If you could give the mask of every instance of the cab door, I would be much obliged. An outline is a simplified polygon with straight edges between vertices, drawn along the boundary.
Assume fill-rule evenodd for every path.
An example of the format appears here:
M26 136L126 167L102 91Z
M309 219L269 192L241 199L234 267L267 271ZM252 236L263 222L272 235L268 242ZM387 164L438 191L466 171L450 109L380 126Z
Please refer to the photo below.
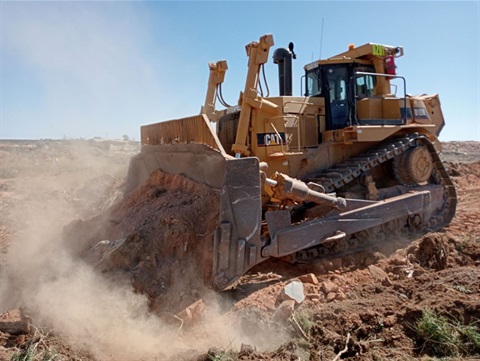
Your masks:
M327 109L327 130L342 129L349 125L349 108L348 93L349 95L348 68L344 65L327 65L323 67L325 83L325 93Z

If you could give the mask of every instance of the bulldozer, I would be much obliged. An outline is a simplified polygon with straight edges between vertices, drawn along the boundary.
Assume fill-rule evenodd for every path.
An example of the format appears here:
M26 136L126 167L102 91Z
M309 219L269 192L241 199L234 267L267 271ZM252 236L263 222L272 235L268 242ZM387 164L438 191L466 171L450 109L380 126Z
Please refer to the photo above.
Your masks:
M254 266L272 257L304 262L321 258L338 257L376 242L388 242L393 237L403 237L440 228L449 224L455 213L456 205L455 188L439 156L441 146L438 137L445 123L439 98L437 94L413 96L406 93L406 79L397 74L395 60L404 55L403 47L369 43L361 46L349 45L346 52L306 64L301 81L302 95L292 95L292 63L296 57L293 44L273 51L273 62L278 65L279 96L269 96L264 68L275 40L270 33L246 45L248 64L245 86L235 106L230 106L223 100L222 87L228 66L225 60L209 64L210 72L205 101L198 115L141 126L141 152L131 159L127 177L126 194L141 186L153 171L178 174L217 190L221 194L218 223L212 238L212 285L217 289L226 289ZM217 101L223 105L224 109L217 109Z

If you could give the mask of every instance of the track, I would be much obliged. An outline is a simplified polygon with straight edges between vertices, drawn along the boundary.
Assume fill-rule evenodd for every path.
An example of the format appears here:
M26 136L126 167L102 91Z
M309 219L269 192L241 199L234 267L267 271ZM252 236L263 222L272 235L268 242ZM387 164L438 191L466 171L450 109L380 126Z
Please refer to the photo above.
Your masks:
M368 249L378 244L394 238L407 238L418 233L438 229L449 224L455 213L457 201L455 188L442 163L433 145L425 135L414 133L385 142L372 148L363 154L353 157L306 180L306 182L312 182L322 185L327 193L336 192L343 188L348 186L351 182L384 163L396 157L400 157L408 151L419 146L425 146L431 157L433 167L430 179L430 183L442 185L444 189L444 200L442 208L438 210L426 220L420 214L405 218L400 218L376 227L359 232L340 240L321 244L306 250L299 251L295 255L296 260L303 261L320 257L325 258L334 258ZM399 181L400 185L407 186L411 191L422 190L422 186L414 186ZM394 167L395 178L401 170L396 169L400 161Z

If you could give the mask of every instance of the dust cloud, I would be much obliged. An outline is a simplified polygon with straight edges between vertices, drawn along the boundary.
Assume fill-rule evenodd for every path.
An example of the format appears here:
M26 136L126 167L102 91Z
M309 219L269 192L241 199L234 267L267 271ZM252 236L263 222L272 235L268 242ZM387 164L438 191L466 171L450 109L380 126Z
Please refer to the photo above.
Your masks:
M50 239L36 238L21 238L25 243L21 242L12 249L9 259L9 269L11 276L11 285L15 287L14 297L33 317L40 325L45 325L77 347L88 350L99 359L139 358L156 353L160 350L168 350L167 345L171 344L174 334L168 331L155 317L148 314L148 305L145 297L134 294L127 285L113 285L94 272L90 266L72 258L67 251L62 249L51 240L49 245L42 245L41 241L32 247L33 241Z
M15 210L11 215L19 229L9 249L5 266L0 269L0 312L21 307L33 318L35 325L52 331L74 347L89 352L98 360L141 360L174 358L183 353L193 356L189 350L200 350L204 352L211 346L237 350L243 342L258 347L271 347L271 343L265 344L267 337L253 334L252 329L247 336L226 313L221 298L212 291L201 294L207 306L206 316L200 324L188 330L179 328L178 323L166 323L151 311L151 305L146 296L134 292L129 279L121 278L110 279L86 262L74 256L67 242L62 239L62 232L65 225L78 218L88 218L105 211L111 205L119 201L118 189L126 174L129 159L138 149L129 149L112 153L112 146L102 145L102 149L84 142L72 142L68 147L63 143L37 146L35 155L27 166L15 165L20 171L16 175L15 193L17 197Z
M88 350L99 359L137 358L167 350L174 334L154 317L148 313L148 303L145 297L132 293L130 285L113 284L99 274L89 265L73 257L62 237L62 227L74 219L98 209L98 201L112 184L99 184L106 174L116 179L121 177L129 163L110 157L103 157L105 149L89 146L83 142L73 142L64 150L63 143L44 145L36 149L35 159L30 160L30 166L23 168L18 163L16 167L22 171L16 178L15 192L19 197L13 216L20 229L8 252L6 265L2 272L0 304L0 312L15 307L22 307L32 316L36 325L49 328L75 346ZM84 184L89 184L102 188L90 193ZM112 199L106 199L107 206ZM119 197L115 192L111 197ZM106 148L107 143L100 146Z

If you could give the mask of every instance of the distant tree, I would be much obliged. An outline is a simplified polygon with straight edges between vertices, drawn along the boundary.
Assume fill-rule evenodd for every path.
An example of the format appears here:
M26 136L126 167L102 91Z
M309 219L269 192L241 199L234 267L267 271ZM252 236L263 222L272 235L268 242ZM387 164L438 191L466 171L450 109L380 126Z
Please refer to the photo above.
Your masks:
M129 141L130 140L129 136L125 134L125 135L122 136L124 142L125 141Z

